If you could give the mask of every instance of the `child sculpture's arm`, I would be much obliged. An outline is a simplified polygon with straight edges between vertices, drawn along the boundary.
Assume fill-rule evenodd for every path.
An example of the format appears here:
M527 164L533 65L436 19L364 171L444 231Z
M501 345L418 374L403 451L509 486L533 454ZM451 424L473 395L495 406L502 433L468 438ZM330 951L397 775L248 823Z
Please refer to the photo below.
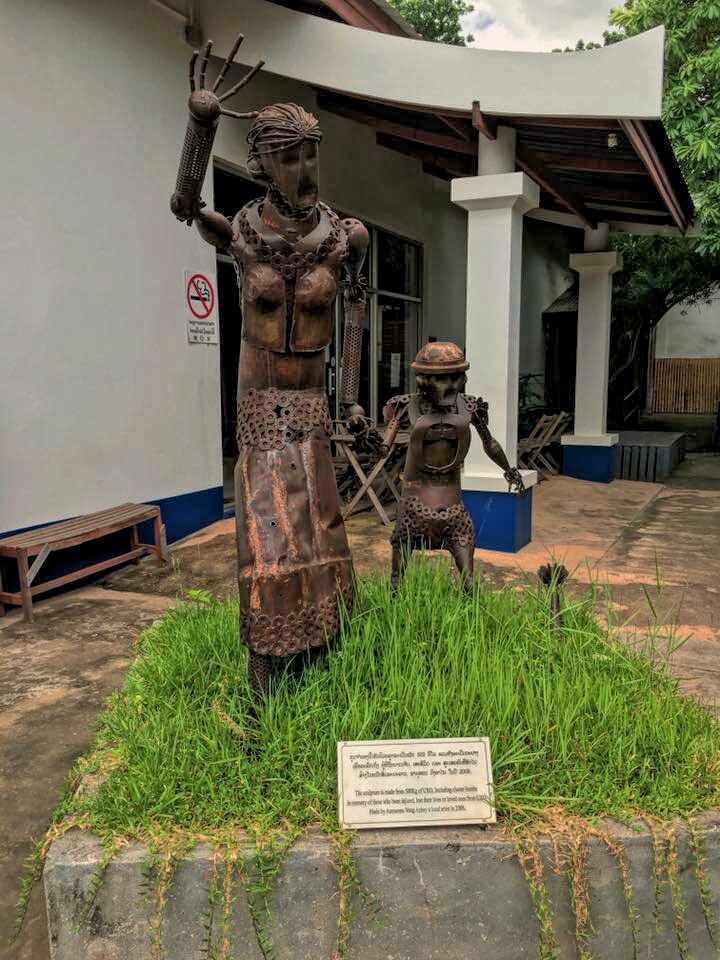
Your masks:
M526 493L522 477L518 469L510 466L508 459L501 445L491 434L489 428L488 403L478 399L472 408L471 421L480 436L486 455L498 466L503 470L503 475L509 486L509 492L516 491L521 497Z

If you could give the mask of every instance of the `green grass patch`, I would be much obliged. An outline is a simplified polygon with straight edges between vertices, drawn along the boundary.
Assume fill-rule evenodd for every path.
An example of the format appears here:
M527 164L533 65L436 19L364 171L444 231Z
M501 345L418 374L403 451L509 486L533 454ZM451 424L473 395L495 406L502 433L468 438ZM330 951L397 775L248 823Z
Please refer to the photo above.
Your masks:
M444 565L415 562L394 598L385 579L360 580L356 602L336 647L298 676L280 674L272 697L252 715L245 651L238 641L238 607L232 602L189 602L172 611L143 636L123 689L114 696L100 722L95 749L79 766L82 773L103 773L99 790L71 799L63 809L100 833L156 836L179 830L199 835L243 827L256 837L278 829L295 832L312 823L336 824L336 741L488 735L491 741L498 816L521 825L559 806L575 817L684 817L720 801L720 724L706 708L680 694L665 662L626 647L597 622L592 595L565 604L562 634L552 632L547 592L528 584L497 590L480 583L466 596Z

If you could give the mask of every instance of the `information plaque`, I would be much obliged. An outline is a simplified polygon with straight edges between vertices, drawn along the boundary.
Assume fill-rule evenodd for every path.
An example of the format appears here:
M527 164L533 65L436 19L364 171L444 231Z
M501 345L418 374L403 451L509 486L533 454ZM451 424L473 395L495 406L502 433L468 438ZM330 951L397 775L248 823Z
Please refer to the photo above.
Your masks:
M339 818L343 826L354 829L417 826L491 823L496 821L493 790L489 738L467 738L369 741L342 741L337 744L338 770Z

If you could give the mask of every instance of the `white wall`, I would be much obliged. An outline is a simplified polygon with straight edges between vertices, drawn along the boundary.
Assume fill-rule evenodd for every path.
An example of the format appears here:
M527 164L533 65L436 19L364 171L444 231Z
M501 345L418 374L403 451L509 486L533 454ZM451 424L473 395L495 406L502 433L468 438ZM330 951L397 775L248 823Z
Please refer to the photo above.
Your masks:
M9 295L0 320L0 531L57 519L126 501L165 497L221 485L218 349L188 343L184 324L183 269L213 269L213 251L193 232L175 222L168 209L184 126L185 47L178 27L155 7L140 0L101 5L90 0L27 0L3 6L3 53L0 70L3 91L4 172L0 185L0 278Z
M565 54L561 59L553 54L478 49L385 35L322 20L314 24L308 16L262 0L201 0L203 26L218 45L218 52L226 56L240 28L248 37L244 46L249 58L265 60L269 71L307 83L356 95L421 106L427 109L470 111L474 100L480 97L483 109L490 115L505 116L623 117L639 119L660 119L662 111L664 27L659 27L616 44L590 51ZM611 83L599 81L601 77L613 78Z
M0 281L6 294L0 330L0 532L59 519L129 500L159 499L221 485L219 348L186 343L183 270L214 271L214 250L171 216L168 205L185 128L188 52L179 23L146 0L102 4L88 0L25 0L3 4L2 25L6 38L0 63L3 98L3 176L0 180ZM323 113L322 199L425 244L425 333L463 340L465 292L465 216L449 203L449 185L423 175L419 163L377 147L371 129ZM290 96L315 109L314 91L268 75L258 79L232 105L239 109ZM215 155L237 165L244 162L246 123L223 118ZM212 202L210 176L204 198Z
M716 293L709 303L703 302L691 305L687 304L675 305L662 319L655 329L655 355L656 359L677 357L686 358L709 358L720 357L720 293Z
M523 241L523 272L521 302L520 374L538 374L544 379L545 363L545 349L542 314L574 281L576 275L568 266L569 254L583 249L583 233L579 230L572 230L526 217L524 222Z

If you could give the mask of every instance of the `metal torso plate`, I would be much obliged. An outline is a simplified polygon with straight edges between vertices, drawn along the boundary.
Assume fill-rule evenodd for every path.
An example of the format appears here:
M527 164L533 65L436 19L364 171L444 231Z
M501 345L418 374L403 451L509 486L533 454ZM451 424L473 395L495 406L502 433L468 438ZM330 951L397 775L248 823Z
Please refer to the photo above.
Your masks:
M305 236L291 242L263 223L260 213L262 202L260 198L248 204L236 215L234 222L234 238L228 250L236 260L242 291L243 339L256 346L277 353L315 353L324 349L331 341L334 321L333 306L337 293L340 268L347 256L347 235L336 215L325 204L318 204L319 218L317 226Z
M460 469L467 455L470 445L470 421L459 395L458 400L458 412L443 414L437 412L421 413L417 398L411 399L408 411L411 425L410 446L414 466L417 472L432 475L442 475L454 473ZM432 439L432 432L439 431L446 427L449 434L448 441L456 443L455 456L447 464L435 465L426 462L425 452L429 441L442 439L441 434Z

